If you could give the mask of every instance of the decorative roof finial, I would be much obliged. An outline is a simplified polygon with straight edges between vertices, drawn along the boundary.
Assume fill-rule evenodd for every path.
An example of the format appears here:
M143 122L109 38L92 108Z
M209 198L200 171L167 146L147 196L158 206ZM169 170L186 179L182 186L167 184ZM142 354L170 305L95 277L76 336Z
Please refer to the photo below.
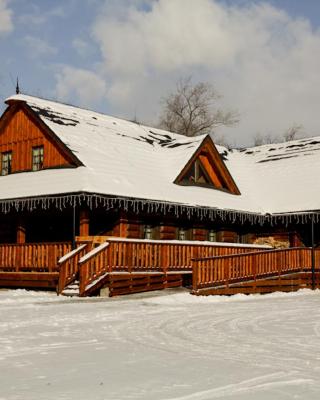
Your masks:
M18 77L17 76L16 90L16 94L20 94L20 90Z

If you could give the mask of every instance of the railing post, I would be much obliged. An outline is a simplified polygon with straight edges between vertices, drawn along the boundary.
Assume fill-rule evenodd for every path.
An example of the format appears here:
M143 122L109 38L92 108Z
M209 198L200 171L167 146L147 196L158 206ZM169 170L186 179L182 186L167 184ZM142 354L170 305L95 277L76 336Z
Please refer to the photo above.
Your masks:
M65 262L60 265L59 277L58 286L57 295L61 294L65 287L66 277L66 265L68 261Z
M17 244L16 249L16 262L15 271L18 272L19 272L22 264L22 250L25 248Z
M192 270L192 287L194 292L196 292L198 289L198 277L199 265L199 261L193 260L191 260Z
M163 244L162 246L161 253L161 268L164 274L166 274L168 270L168 246L167 244Z
M315 290L315 250L314 231L314 218L312 215L311 226L311 240L312 244L311 255L311 261L312 279L312 290Z
M88 269L88 265L90 261L88 261L84 263L79 265L79 295L80 297L83 295L86 286L88 273L87 274Z
M225 266L226 269L225 274L225 279L226 287L229 288L230 273L231 269L231 260L233 259L229 259ZM213 263L213 268L214 266L214 261Z

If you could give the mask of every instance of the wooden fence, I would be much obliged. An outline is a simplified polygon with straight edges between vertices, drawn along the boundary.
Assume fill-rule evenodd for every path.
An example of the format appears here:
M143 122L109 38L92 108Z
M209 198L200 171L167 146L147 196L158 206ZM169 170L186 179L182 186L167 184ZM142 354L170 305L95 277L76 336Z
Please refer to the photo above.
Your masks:
M312 249L308 248L290 248L288 249L271 250L255 252L249 252L239 255L234 254L230 255L196 258L192 259L193 277L193 291L196 292L201 289L205 288L231 284L237 282L261 279L267 277L300 271L311 271L312 263ZM315 250L315 264L319 269L320 263L320 250Z
M59 242L55 243L38 243L16 244L0 244L0 271L5 272L50 272L50 273L59 271L58 264L58 260L65 254L71 250L71 243L67 242Z

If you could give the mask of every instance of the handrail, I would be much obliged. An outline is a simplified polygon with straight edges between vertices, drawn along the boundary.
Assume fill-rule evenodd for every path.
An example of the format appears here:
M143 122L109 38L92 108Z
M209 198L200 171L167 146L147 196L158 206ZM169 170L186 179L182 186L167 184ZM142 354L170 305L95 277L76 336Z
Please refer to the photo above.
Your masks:
M237 254L231 254L215 256L207 257L201 257L193 258L192 261L203 261L216 259L231 258L237 257L238 258L242 256L246 256L255 255L258 253L259 255L263 254L267 254L288 251L293 251L301 249L305 250L306 249L311 249L311 247L296 247L292 248L273 249L269 250L262 250L258 252L257 251L253 252L249 252Z
M63 256L58 260L58 264L61 264L67 261L71 258L72 258L82 250L87 247L88 243L87 245L86 243L81 245L80 246L73 250Z
M192 259L193 273L193 290L195 293L198 289L220 285L226 285L243 280L255 280L266 276L279 275L292 271L311 270L311 248L300 247L298 248L290 248L240 254L225 255L212 257L196 258Z
M162 244L180 245L191 246L200 246L198 245L204 246L215 247L213 246L220 247L226 247L243 248L268 249L272 249L272 246L268 245L247 244L241 243L216 242L207 241L183 240L174 240L152 239L125 238L121 237L107 236L106 235L105 240L111 242L118 242L139 243Z
M79 263L80 265L85 263L97 255L109 246L109 244L110 243L106 242L93 249L89 252L80 258Z
M87 243L82 244L75 249L69 252L59 259L58 264L59 262L59 280L57 288L57 293L58 295L62 293L66 286L72 282L77 279L79 268L79 260L83 255L88 245Z
M108 242L104 242L83 256L79 261L79 292L80 296L85 295L86 289L88 285L101 276L106 272L108 256L109 244Z

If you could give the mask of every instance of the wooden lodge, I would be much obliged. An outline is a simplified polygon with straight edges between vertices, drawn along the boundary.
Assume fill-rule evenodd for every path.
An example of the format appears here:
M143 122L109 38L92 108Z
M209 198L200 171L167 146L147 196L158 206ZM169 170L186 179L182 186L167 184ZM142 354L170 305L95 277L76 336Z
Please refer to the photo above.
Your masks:
M188 285L194 294L225 294L296 290L302 287L318 287L320 256L316 247L320 239L318 227L319 194L320 189L316 174L320 159L320 138L315 138L238 150L230 150L214 144L209 135L190 138L71 106L21 94L6 99L7 108L0 121L0 287L16 287L54 289L57 293L87 295L107 294L114 295Z

